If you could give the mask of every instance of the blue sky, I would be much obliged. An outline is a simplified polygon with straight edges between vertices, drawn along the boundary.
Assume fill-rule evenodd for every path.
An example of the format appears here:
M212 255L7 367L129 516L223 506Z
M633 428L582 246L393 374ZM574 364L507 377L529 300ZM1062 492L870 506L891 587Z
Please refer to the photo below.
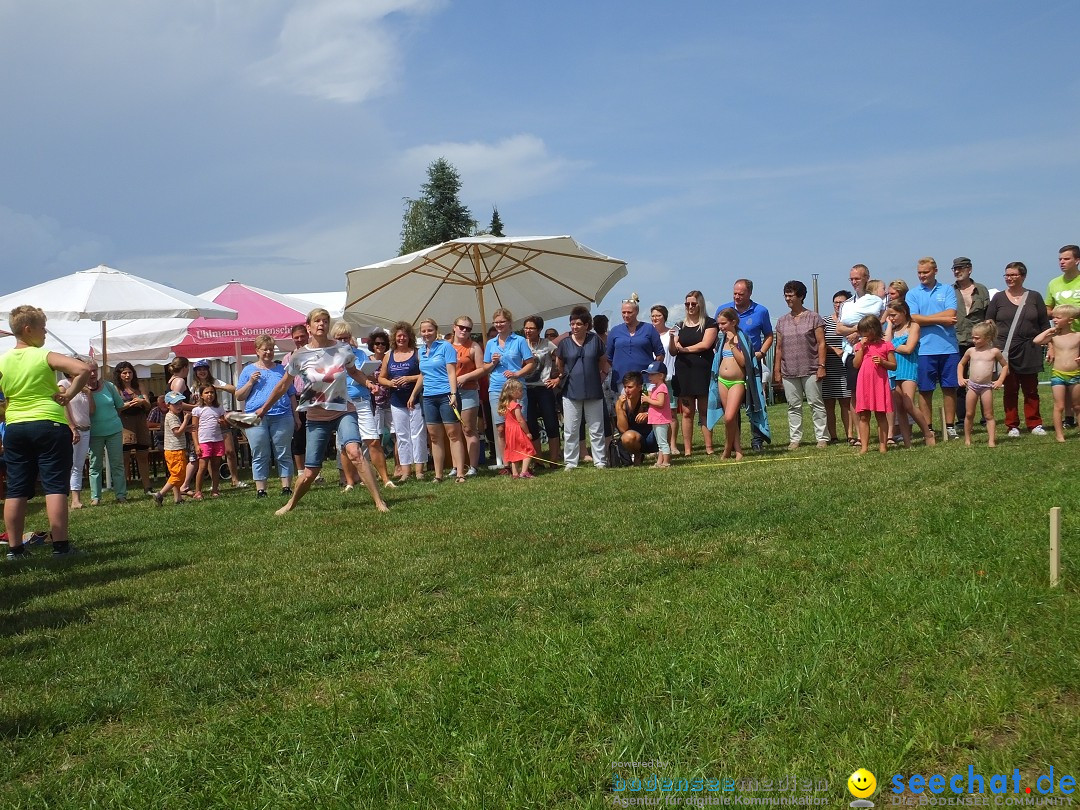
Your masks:
M1080 65L1078 0L1029 4L982 2L847 3L605 2L490 3L443 0L112 0L104 4L0 0L4 178L0 188L0 293L102 263L196 292L233 279L285 292L344 289L344 271L397 254L403 197L417 195L430 160L445 155L463 176L462 199L485 225L496 204L509 234L571 234L584 244L627 261L630 273L597 309L618 312L617 301L636 290L644 303L681 304L686 291L700 287L712 306L728 300L735 277L754 278L756 297L780 315L784 281L820 275L823 303L860 261L877 277L913 279L916 258L933 254L948 277L953 256L971 256L977 279L998 287L1005 263L1022 259L1037 290L1057 273L1057 248L1080 240Z

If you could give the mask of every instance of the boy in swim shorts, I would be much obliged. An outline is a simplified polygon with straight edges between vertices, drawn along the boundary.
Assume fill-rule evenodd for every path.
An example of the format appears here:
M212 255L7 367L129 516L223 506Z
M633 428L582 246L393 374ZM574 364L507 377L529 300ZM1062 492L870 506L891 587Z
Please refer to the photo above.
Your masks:
M1050 380L1054 401L1054 424L1057 441L1065 442L1063 423L1065 411L1068 407L1074 415L1080 414L1080 374L1080 332L1072 331L1073 324L1080 315L1080 307L1068 304L1058 304L1052 311L1053 326L1034 338L1034 343L1038 345L1051 344L1053 352L1053 366Z

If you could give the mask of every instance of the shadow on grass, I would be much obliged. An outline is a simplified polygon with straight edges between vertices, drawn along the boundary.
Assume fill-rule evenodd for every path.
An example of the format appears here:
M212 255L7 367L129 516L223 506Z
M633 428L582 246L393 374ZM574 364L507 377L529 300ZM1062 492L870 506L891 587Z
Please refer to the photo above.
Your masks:
M170 571L191 565L186 561L171 562L140 566L119 566L101 569L99 564L134 556L132 552L105 554L94 553L72 559L54 560L50 555L39 552L34 559L18 564L18 576L12 576L12 566L5 572L6 576L2 577L5 607L15 608L28 599L44 597L64 591L104 585L153 573ZM58 577L46 579L31 578L27 575L42 569L56 573ZM16 612L12 621L19 620ZM0 635L4 635L4 628L0 628Z
M67 609L44 609L24 611L17 611L0 626L0 637L16 636L39 629L59 629L71 624L89 624L92 620L94 611L128 604L131 600L127 597L112 597L100 599L94 602Z

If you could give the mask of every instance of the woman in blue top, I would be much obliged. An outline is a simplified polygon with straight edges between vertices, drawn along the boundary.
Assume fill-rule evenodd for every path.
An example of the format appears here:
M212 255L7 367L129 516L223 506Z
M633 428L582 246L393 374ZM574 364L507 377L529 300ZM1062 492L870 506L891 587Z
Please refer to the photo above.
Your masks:
M245 428L252 456L252 469L257 498L265 498L271 458L275 458L283 495L291 495L291 484L294 468L291 447L294 430L299 427L299 420L293 409L291 396L287 392L273 403L259 424ZM285 374L285 369L275 358L275 341L272 335L262 334L255 339L257 361L244 367L240 374L234 395L239 403L243 403L245 413L253 413L267 402L267 398Z
M396 437L398 467L396 471L399 484L408 480L410 464L417 480L423 480L428 454L425 426L421 409L410 405L410 399L416 384L420 378L420 371L415 332L410 322L400 321L393 326L393 349L384 356L382 368L379 373L379 383L391 391L390 401L393 429Z
M422 396L422 411L431 447L436 483L443 481L444 456L443 439L449 441L456 483L464 483L468 466L465 462L465 449L459 415L460 411L456 368L458 352L451 344L438 338L438 325L433 319L424 319L420 325L421 344L418 349L420 377L409 400L409 407L413 408L417 400Z
M536 362L525 338L513 333L513 316L507 308L499 308L494 311L492 325L497 332L487 343L484 356L485 368L490 372L488 394L491 411L496 430L495 438L497 461L501 468L503 464L502 454L504 439L504 416L498 413L498 404L501 391L507 379L517 379L528 375ZM523 411L527 411L527 406L523 404Z
M610 330L606 343L607 357L611 365L610 388L617 393L621 393L623 376L630 371L640 372L655 360L663 360L665 356L665 349L659 334L653 326L638 320L639 308L638 296L635 292L630 298L623 301L621 307L621 314L623 322Z

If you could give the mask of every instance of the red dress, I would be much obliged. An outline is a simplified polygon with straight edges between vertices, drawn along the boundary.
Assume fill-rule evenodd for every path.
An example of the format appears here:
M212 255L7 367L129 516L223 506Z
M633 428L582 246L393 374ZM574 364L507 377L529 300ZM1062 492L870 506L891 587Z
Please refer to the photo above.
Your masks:
M892 399L887 370L883 367L872 363L875 356L885 360L889 352L894 352L894 347L891 342L882 340L878 342L869 344L864 354L862 363L858 371L856 393L856 412L868 411L892 413Z
M534 451L532 443L519 423L517 418L521 411L521 403L517 400L512 400L505 415L504 436L504 460L508 462L518 462L532 456Z

